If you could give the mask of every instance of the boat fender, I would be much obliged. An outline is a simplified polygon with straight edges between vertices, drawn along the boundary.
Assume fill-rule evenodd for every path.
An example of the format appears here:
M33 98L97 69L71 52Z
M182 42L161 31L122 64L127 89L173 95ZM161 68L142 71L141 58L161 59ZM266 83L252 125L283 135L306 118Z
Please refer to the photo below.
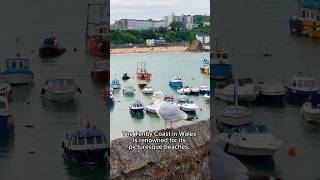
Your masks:
M44 95L46 91L43 87L41 90L41 95Z
M79 93L82 93L81 89L78 87L77 90Z

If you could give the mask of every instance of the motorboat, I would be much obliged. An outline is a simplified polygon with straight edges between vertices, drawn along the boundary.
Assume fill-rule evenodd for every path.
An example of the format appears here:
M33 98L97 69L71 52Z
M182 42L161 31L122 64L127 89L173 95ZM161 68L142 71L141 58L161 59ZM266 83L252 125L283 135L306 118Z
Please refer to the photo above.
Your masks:
M9 107L8 101L6 97L0 96L0 133L2 133L13 132L15 123L14 120L14 118L11 113Z
M133 101L130 105L129 108L129 109L131 113L143 113L143 112L145 108L144 104L140 101L138 100Z
M196 87L191 87L191 92L188 94L193 95L199 95L200 91L200 89Z
M178 104L184 103L189 101L190 100L188 96L186 95L182 95L178 97L177 100Z
M305 101L309 96L313 94L317 94L319 91L320 87L318 83L319 82L316 82L315 78L310 75L309 74L309 73L298 72L297 74L292 76L290 81L289 82L285 82L284 86L286 89L288 93L291 98L297 98L297 99Z
M142 91L143 91L144 94L150 94L148 95L153 94L154 91L152 87L151 86L148 86L144 87Z
M266 131L266 125L247 125L249 126L244 126L236 128L231 129L230 132L216 135L216 140L219 146L223 148L225 152L231 154L239 156L256 157L270 157L274 156L276 152L282 145L282 141L275 138L272 133Z
M320 124L320 94L312 94L314 95L310 95L309 99L303 104L300 111L307 123L313 123Z
M192 90L193 89L188 86L183 86L185 87L179 88L177 89L177 93L182 94L189 95L191 92Z
M155 113L156 113L157 105L153 102L151 102L148 106L147 104L145 108L146 112Z
M74 162L89 164L104 163L106 162L106 158L109 152L109 148L107 140L105 133L101 130L97 129L95 126L91 127L88 123L85 128L81 128L80 130L75 131L70 134L66 134L64 139L62 143L62 148L65 159L70 160Z
M85 43L88 54L89 53L94 56L96 56L105 57L109 55L110 45L110 43L107 38L107 33L109 29L109 24L106 20L107 10L106 4L100 3L90 3L92 4L88 4L87 11L87 18L85 34Z
M131 78L128 74L129 73L124 73L122 77L122 80L127 80Z
M205 85L202 85L199 90L199 94L203 95L209 93L210 93L210 89L209 86Z
M257 96L258 95L260 91L258 87L253 84L251 79L247 78L248 79L238 79L237 88L238 94L237 92L239 101L250 102L255 101ZM215 97L229 102L234 102L235 100L235 94L234 96L235 88L235 84L230 84L221 89L217 88L215 88L214 92Z
M138 80L144 80L148 81L152 79L151 78L152 74L147 71L146 64L145 62L138 62L137 64L136 75Z
M111 86L113 89L121 89L121 85L119 80L118 79L114 79L113 81L112 79Z
M217 117L217 123L219 123L219 125L229 126L230 127L236 127L246 125L253 123L253 119L252 115L253 115L251 111L247 108L243 106L240 106L236 105L234 106L227 106L227 107L223 109L223 111L219 113L219 114Z
M216 49L218 50L214 51L212 59L213 62L210 67L211 68L210 72L211 72L210 76L213 80L217 80L219 81L228 79L232 77L232 66L229 62L228 55L228 53L221 50L222 49Z
M282 101L284 97L286 94L286 90L283 86L283 85L272 82L269 82L265 83L261 82L257 85L260 90L259 99L271 101Z
M8 101L8 102L12 102L13 96L13 92L11 87L10 84L3 81L0 81L0 96L6 97Z
M164 98L163 100L169 102L174 102L174 98L175 99L173 95L166 94L165 93Z
M205 101L210 101L210 94L208 93L207 92L204 96Z
M210 60L206 59L203 59L202 63L203 63L202 67L200 69L201 73L210 74Z
M186 112L196 112L197 108L198 110L198 105L196 105L193 101L189 100L184 102L179 101L181 102L176 105L181 108L181 110L185 111Z
M135 90L133 86L124 86L123 90L123 94L127 96L134 96L134 94Z
M139 80L138 84L139 88L143 89L144 88L148 85L148 81L146 80Z
M110 71L108 67L108 62L105 60L97 60L99 61L95 61L94 67L92 71L91 72L91 76L92 80L96 80L97 81L101 80L104 81L108 81L110 77Z
M169 83L170 87L175 88L183 87L183 83L181 78L179 77L173 77L172 80L169 81Z
M73 101L75 98L77 93L81 93L81 89L77 86L74 80L75 79L50 79L45 82L41 90L41 96L48 100L63 103L70 102L68 101Z
M6 82L13 85L27 84L32 82L33 80L33 73L30 68L29 63L30 60L29 59L17 57L18 58L6 59L6 68L2 73Z
M50 36L52 37L47 38L44 40L42 45L39 49L39 56L43 58L51 58L56 57L66 52L66 49L62 47L60 47L58 43L58 39L54 36Z

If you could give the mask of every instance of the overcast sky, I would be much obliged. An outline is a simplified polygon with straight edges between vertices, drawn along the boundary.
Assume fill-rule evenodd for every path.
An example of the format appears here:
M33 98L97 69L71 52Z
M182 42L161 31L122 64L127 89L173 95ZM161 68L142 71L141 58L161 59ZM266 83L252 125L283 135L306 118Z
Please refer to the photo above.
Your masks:
M199 14L210 14L210 0L110 0L110 19L112 24L116 20L125 18L142 19L150 19L158 20L163 19L163 16L168 15L174 13L178 15L182 14L188 14L192 15Z

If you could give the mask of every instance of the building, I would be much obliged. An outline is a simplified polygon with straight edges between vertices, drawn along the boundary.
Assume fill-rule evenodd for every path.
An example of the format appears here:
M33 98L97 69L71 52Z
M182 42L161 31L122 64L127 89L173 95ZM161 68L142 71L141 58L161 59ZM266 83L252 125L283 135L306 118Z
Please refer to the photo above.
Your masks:
M196 35L196 39L202 43L203 44L210 44L210 36L207 34L201 33L197 33Z
M170 24L175 21L182 22L184 26L185 29L192 29L193 27L193 16L189 15L185 15L183 14L179 16L176 16L173 12L172 14L164 17L164 23L165 27L170 27Z
M151 28L156 28L156 24L158 26L160 26L160 22L157 22L150 19L151 20L146 20L128 19L122 19L118 21L117 21L112 25L112 29L130 30L147 30Z

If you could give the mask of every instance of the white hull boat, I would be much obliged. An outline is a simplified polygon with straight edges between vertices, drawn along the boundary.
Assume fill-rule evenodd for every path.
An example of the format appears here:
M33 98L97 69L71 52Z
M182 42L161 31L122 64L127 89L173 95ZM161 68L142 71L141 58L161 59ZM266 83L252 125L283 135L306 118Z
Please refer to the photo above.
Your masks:
M234 127L241 126L249 124L253 122L252 116L252 112L245 107L241 106L228 106L219 114L218 119L218 123L220 123L227 126L232 126Z
M146 88L142 88L144 89L142 90L144 94L149 94L150 95L154 93L152 92L154 92L152 87L148 86L144 87Z
M204 97L205 101L210 101L210 95L209 94L205 94Z
M309 123L313 123L320 124L320 94L315 94L317 95L312 95L307 102L305 102L301 108L301 114L302 114L304 119Z
M51 80L47 80L44 84L41 90L41 95L47 100L63 103L65 103L74 100L77 92L81 93L81 91L79 87L77 87L73 79L53 79Z

